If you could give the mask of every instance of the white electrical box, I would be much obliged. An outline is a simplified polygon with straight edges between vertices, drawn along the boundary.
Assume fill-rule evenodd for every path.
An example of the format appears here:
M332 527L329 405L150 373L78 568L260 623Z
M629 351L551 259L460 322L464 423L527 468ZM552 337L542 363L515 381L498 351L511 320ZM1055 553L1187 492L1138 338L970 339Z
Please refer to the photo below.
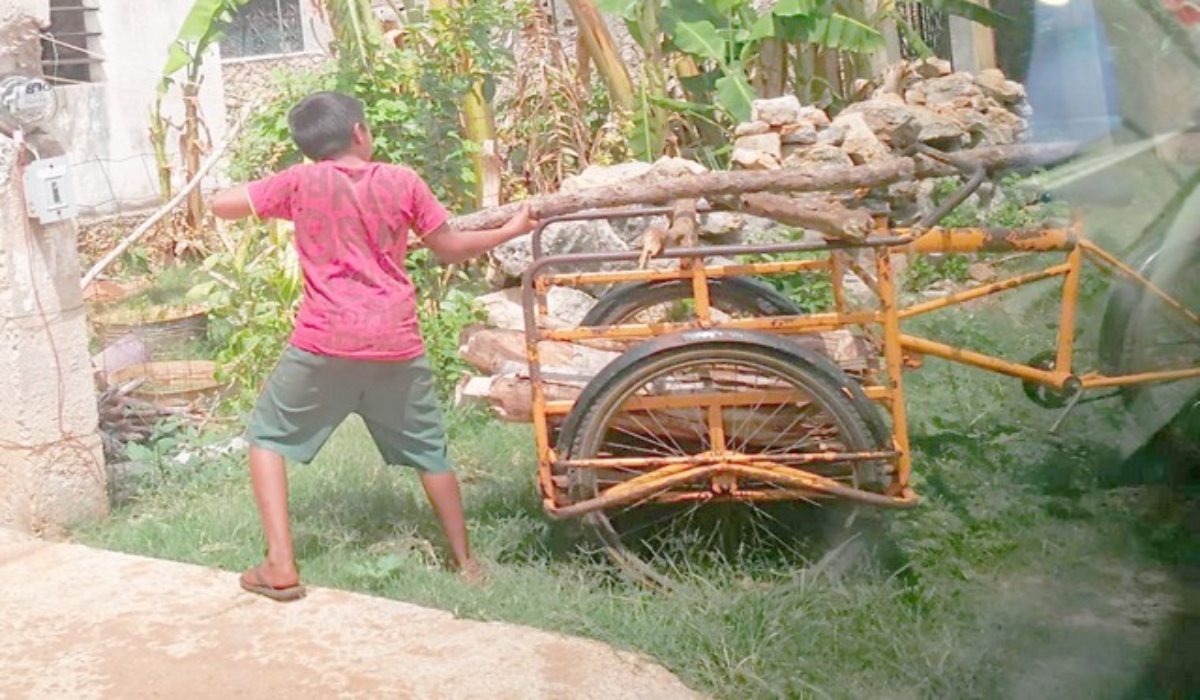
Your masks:
M28 215L38 219L43 223L51 223L74 218L77 210L74 189L70 178L69 165L66 157L55 157L35 160L25 166L23 182Z

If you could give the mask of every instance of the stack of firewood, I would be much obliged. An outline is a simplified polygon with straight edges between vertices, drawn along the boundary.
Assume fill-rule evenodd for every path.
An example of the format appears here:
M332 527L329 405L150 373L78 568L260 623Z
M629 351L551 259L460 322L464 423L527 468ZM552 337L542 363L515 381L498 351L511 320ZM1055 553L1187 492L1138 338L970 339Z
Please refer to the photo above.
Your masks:
M190 412L185 408L162 406L131 395L146 379L139 378L120 384L107 384L98 395L99 428L106 457L120 459L124 454L126 444L148 441L154 433L156 424L167 418L185 416Z
M514 422L532 422L532 389L524 331L476 325L465 328L460 338L459 356L479 374L464 377L456 387L456 405L479 404L488 405L502 420ZM541 341L538 346L541 383L547 401L574 401L592 378L629 348L634 341L597 340ZM876 367L880 353L869 340L843 329L789 337L797 344L827 357L852 376L860 376Z

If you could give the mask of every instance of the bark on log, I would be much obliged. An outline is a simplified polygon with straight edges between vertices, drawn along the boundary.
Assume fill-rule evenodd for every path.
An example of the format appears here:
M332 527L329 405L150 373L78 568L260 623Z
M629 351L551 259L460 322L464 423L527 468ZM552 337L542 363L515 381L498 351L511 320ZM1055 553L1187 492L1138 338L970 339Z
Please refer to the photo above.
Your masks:
M671 177L648 175L612 185L595 187L572 193L557 193L536 196L522 202L509 204L453 218L448 224L456 230L486 229L502 225L524 204L530 204L535 216L542 219L583 211L638 205L663 204L673 200L706 198L764 192L785 193L847 190L888 184L903 179L935 177L959 174L955 167L919 155L916 159L901 157L873 164L833 168L816 173L799 169L717 172ZM1076 143L1053 143L984 147L950 154L961 160L981 163L989 172L1049 165L1061 162L1077 154L1081 146Z
M525 422L532 420L532 391L525 351L525 337L523 331L472 325L463 331L459 350L460 356L475 369L488 376L465 378L456 389L456 403L482 402L490 405L503 420ZM574 400L595 375L622 353L558 341L542 341L539 346L543 388L548 400ZM788 337L799 345L827 356L848 373L864 372L879 355L866 341L846 329ZM694 427L689 423L680 433L687 434ZM680 391L696 388L681 385L673 388ZM729 382L736 383L742 380L730 377Z
M474 368L487 375L510 374L529 375L524 331L473 325L465 328L460 335L459 353L461 358ZM581 384L619 356L623 350L601 349L587 346L583 344L558 341L541 341L538 347L540 363L544 371L567 375L579 375Z
M1024 169L1055 165L1063 162L1080 153L1083 144L1075 142L1056 142L1044 144L1018 144L1002 146L991 146L949 153L949 155L962 160L983 165L987 172L992 173L1008 170ZM926 156L916 156L916 174L917 178L939 177L960 174L958 170L949 164L940 162Z
M771 445L778 450L786 450L787 441L783 435L802 436L805 441L816 442L833 438L832 429L818 414L812 414L809 402L793 400L784 405L771 404L769 411L753 406L724 408L727 425L736 426L738 444L744 449L753 446ZM704 406L689 408L657 409L651 414L634 412L618 416L612 425L636 444L643 442L636 435L653 435L660 439L669 438L674 446L681 449L698 442L707 434L708 413ZM532 383L527 377L506 376L469 377L458 385L455 404L485 403L505 422L532 422ZM546 397L549 401L575 400L582 393L584 386L543 381L542 387ZM793 391L785 384L743 386L736 375L728 375L720 384L730 391L745 389ZM709 388L681 386L665 388L663 393L679 394L691 390L704 390ZM695 444L695 450L703 449L703 445Z
M857 240L865 239L875 228L872 216L865 211L849 209L836 202L803 202L784 195L765 193L750 193L742 196L742 210L749 214L766 218L785 224L815 231L835 237Z
M572 193L560 193L537 196L524 201L453 218L449 223L456 230L472 230L492 228L502 225L524 204L530 205L536 218L542 219L583 211L634 205L653 205L681 199L693 199L750 192L798 192L854 189L890 183L914 176L915 166L910 158L899 158L875 164L833 169L817 173L804 170L713 172L658 179L653 174L612 185L595 187Z

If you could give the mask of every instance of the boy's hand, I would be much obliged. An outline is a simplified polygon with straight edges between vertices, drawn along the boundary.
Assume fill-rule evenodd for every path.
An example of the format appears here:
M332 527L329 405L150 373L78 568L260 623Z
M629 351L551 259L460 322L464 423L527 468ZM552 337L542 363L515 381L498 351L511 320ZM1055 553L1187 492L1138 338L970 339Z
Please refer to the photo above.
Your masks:
M529 204L523 204L514 216L507 222L503 226L504 230L513 237L532 231L540 222L533 217L532 208Z

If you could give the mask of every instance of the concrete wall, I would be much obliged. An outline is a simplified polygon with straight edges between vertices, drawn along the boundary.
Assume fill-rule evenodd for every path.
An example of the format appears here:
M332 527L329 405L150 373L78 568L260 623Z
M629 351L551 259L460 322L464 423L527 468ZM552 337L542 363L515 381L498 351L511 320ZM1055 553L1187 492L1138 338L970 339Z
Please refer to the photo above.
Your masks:
M0 526L40 535L54 535L76 521L103 516L108 509L107 488L82 300L75 222L67 221L45 226L27 217L20 184L21 162L31 154L4 130L0 130L0 398ZM33 16L22 16L6 8L0 12L0 68L27 70L30 57L40 55L36 27L45 20L46 4L26 1L18 3ZM62 152L52 134L34 133L30 137L32 148L48 156Z
M81 219L151 206L159 202L156 168L149 138L150 115L168 48L192 4L192 0L124 0L99 4L97 15L101 34L96 52L104 56L103 82L56 87L61 106L51 128L60 137L72 164ZM215 50L204 61L200 108L214 144L223 138L226 120L219 56ZM164 112L177 123L182 123L182 103L175 88L164 103ZM183 170L177 157L178 133L172 131L167 140L177 171ZM177 172L176 185L182 184L182 172Z

